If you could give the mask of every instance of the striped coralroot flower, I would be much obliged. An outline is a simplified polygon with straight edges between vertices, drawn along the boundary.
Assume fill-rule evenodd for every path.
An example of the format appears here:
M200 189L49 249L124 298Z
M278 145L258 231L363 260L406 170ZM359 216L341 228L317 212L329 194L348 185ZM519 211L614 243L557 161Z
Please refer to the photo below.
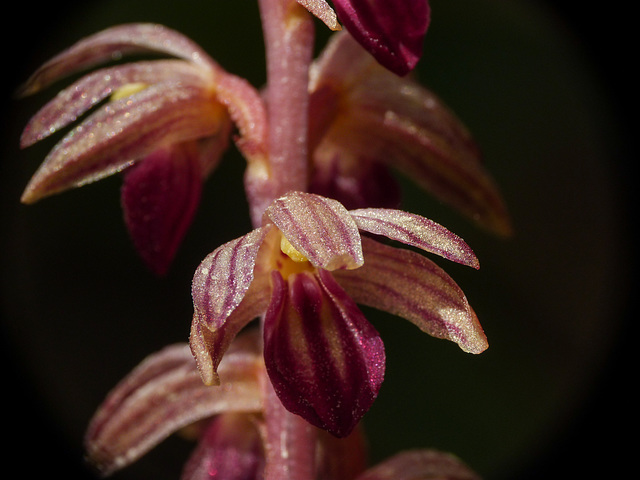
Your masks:
M466 352L479 353L487 348L487 340L476 316L460 288L440 267L419 253L386 245L362 235L360 231L389 238L474 268L479 268L476 256L464 241L443 227L423 217L398 210L386 209L358 209L349 211L337 201L309 193L291 192L275 200L265 211L263 225L244 236L224 244L206 257L195 272L192 287L194 313L190 341L204 384L219 384L217 367L236 334L257 316L264 316L264 358L267 372L276 393L287 409L339 437L347 436L374 402L383 380L385 365L384 345L378 333L357 307L357 303L380 309L405 318L430 335L454 341Z

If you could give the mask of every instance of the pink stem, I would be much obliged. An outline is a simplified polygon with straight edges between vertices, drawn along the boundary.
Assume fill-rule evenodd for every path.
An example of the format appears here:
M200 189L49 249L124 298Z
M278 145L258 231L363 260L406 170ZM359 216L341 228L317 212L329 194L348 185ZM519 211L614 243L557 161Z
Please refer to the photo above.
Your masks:
M308 183L308 83L309 67L312 60L314 39L314 26L312 16L294 0L259 0L260 11L265 40L267 68L267 101L269 132L269 150L268 171L264 173L269 183L268 188L261 187L261 198L252 205L252 216L254 223L261 220L261 214L271 201L289 191L295 190L306 191Z

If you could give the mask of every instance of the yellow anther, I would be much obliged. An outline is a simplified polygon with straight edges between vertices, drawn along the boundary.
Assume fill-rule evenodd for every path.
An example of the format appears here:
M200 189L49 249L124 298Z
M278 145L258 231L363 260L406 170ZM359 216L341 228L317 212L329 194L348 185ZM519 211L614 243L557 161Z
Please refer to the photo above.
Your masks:
M280 247L283 253L285 254L294 261L300 263L304 262L308 262L308 259L291 245L284 235L281 235Z
M148 85L141 82L133 83L126 84L117 89L112 93L111 98L112 101L116 101L134 94L145 89Z

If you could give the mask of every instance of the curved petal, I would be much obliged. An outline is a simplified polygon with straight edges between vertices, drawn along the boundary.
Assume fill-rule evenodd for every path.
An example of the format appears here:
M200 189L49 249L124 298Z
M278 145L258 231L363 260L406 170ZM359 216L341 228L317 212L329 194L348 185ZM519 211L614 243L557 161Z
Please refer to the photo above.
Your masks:
M463 351L471 353L480 353L488 347L487 339L475 314L459 286L437 265L425 257L413 251L390 247L363 236L363 248L365 255L365 262L362 268L348 271L342 270L333 272L336 280L357 303L383 310L411 321L423 331L435 337L455 341Z
M265 311L269 300L270 289L266 275L254 275L258 253L267 234L274 228L271 224L257 229L244 236L224 244L206 257L201 263L195 272L192 284L192 293L194 309L190 340L193 353L198 363L198 368L205 384L217 384L219 380L216 371L224 353L240 330L252 320Z
M162 60L158 61L139 62L101 69L83 77L62 91L35 114L26 126L22 135L20 144L23 148L43 139L74 121L81 115L109 96L116 90L124 85L134 83L154 84L172 81L190 85L204 85L204 80L201 68L183 60Z
M199 205L202 186L202 168L197 144L188 142L159 149L146 156L143 160L125 171L121 195L121 203L127 228L138 253L155 274L162 276L166 274L179 246L182 241Z
M359 268L363 262L360 238L358 228L346 209L337 201L317 195L301 192L291 192L275 200L265 211L265 218L275 224L282 232L289 242L311 262L316 267L328 270Z
M338 23L336 13L325 0L297 0L298 3L304 7L311 13L322 21L332 30L336 31L341 29L341 27Z
M368 208L349 211L359 228L359 229L413 246L439 255L449 260L479 269L479 261L469 246L459 237L444 227L424 217L403 211L391 209Z
M87 68L113 60L132 53L157 52L178 57L195 63L209 69L213 68L216 64L198 45L183 35L162 25L143 23L121 25L109 28L81 40L44 64L31 76L23 86L20 92L23 96L32 94L46 87L57 80Z
M358 480L480 480L480 476L467 467L463 462L453 455L433 450L413 450L399 453L375 466L356 478Z
M224 381L222 388L208 387L202 383L187 344L176 344L148 357L114 388L94 415L86 433L85 442L88 458L103 475L107 475L136 460L157 444L174 432L196 421L224 412L253 412L262 410L262 403L258 378L261 361L257 336L253 334L238 338L237 344L229 351L219 368Z
M283 404L288 410L301 416L314 425L324 429L338 437L344 437L350 433L375 400L383 379L385 364L384 346L380 337L358 308L326 270L320 270L316 276L308 272L291 275L286 282L276 270L272 274L273 294L264 322L264 355L267 372L275 390Z
M397 0L393 1L367 0L334 0L334 4L339 19L345 26L351 35L367 50L374 56L379 63L391 71L399 75L405 75L413 69L422 55L423 41L430 22L430 8L427 0Z
M159 144L175 143L213 135L225 124L226 115L219 104L212 100L211 93L203 89L185 86L176 89L177 84L166 83L151 86L131 96L109 103L90 116L57 144L31 179L22 197L23 202L32 203L44 197L74 187L86 184L117 172L156 149Z

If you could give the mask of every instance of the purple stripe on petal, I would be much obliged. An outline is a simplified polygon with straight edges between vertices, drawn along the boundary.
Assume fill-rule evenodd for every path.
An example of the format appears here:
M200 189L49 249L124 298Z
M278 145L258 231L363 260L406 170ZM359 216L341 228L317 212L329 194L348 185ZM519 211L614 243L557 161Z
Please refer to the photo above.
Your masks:
M362 253L358 228L346 209L337 201L317 195L300 192L290 192L274 201L265 212L265 216L279 228L290 243L310 261L314 266L328 270L357 268L363 264Z
M277 271L273 273L274 294L265 318L265 365L275 390L285 407L292 412L302 416L311 423L339 437L348 435L375 400L384 376L385 360L384 347L378 334L352 301L324 269L316 276L308 272L291 275L286 282Z
M24 203L32 203L46 196L95 181L121 170L140 158L156 149L159 144L174 143L214 135L224 123L226 116L220 105L214 102L205 89L167 83L149 87L129 97L109 103L91 115L57 144L31 179L22 197Z
M449 275L429 259L413 251L393 248L367 238L363 236L363 248L365 255L365 265L359 269L347 271L343 270L333 272L336 280L356 302L382 310L409 320L425 332L435 337L455 341L463 351L471 353L480 353L488 347L487 339L475 314L462 291Z
M81 40L40 67L27 81L20 91L21 95L30 95L44 88L57 80L74 73L121 57L132 53L157 52L178 57L198 64L208 69L214 69L216 64L200 47L188 38L177 32L161 25L140 23L115 26Z
M404 75L413 69L422 55L423 41L430 22L430 8L427 0L397 0L392 2L384 0L334 0L334 5L339 19L345 26L351 35L384 66L398 75Z
M366 208L350 211L359 229L411 245L441 256L449 260L479 269L479 261L469 246L459 237L444 227L424 217L399 210Z
M198 375L193 358L186 344L170 346L146 359L135 369L109 394L92 419L85 436L85 444L89 460L106 476L134 461L175 431L194 422L222 412L258 412L262 407L258 377L261 360L255 339L243 338L238 344L238 348L232 349L219 368L226 384L223 388L214 388L205 386Z
M139 62L102 69L85 76L63 90L35 114L26 126L21 138L21 147L26 147L46 137L74 121L81 115L113 93L118 88L130 83L143 83L148 85L171 81L192 85L204 85L203 72L201 68L182 60L160 60L162 61Z

